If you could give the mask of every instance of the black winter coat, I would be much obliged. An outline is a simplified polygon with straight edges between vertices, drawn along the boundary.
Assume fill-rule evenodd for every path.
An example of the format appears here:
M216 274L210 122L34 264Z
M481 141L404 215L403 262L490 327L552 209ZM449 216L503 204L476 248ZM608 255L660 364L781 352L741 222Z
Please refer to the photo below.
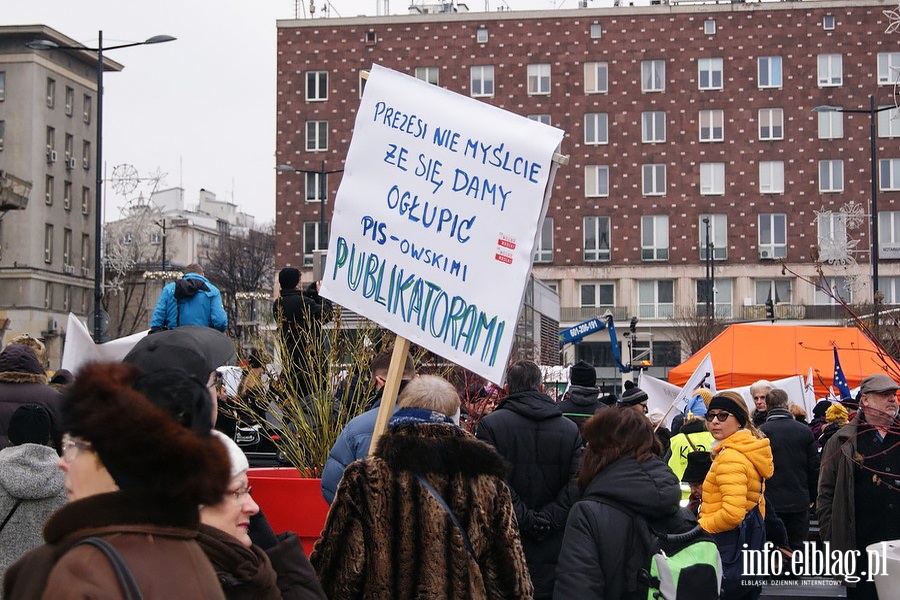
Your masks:
M649 553L641 537L647 534L646 530L636 530L634 518L618 508L602 503L604 499L624 506L651 522L673 516L678 511L681 494L678 480L665 463L655 457L640 463L630 457L624 457L612 463L598 473L586 488L582 498L570 511L560 554L553 597L562 600L589 598L606 600L626 597L636 590L638 569L649 564Z
M559 408L544 392L527 391L510 395L499 404L496 410L481 420L476 432L476 437L493 445L509 465L508 479L526 558L537 598L549 598L552 592L556 563L569 510L578 497L578 489L572 480L579 467L583 442L577 424L563 416ZM536 512L544 513L551 520L551 530L544 535L533 532Z
M278 327L282 349L287 354L283 358L283 382L289 396L301 397L309 394L313 388L313 380L324 376L324 358L311 357L310 353L317 348L323 352L321 337L321 324L331 320L333 312L333 303L319 295L314 281L303 291L296 289L281 290L280 296L273 304L273 314Z
M809 426L795 420L788 409L773 409L767 412L767 420L760 428L770 441L774 462L774 474L766 483L766 497L771 499L779 512L787 513L807 510L810 502L815 496L818 481L819 459L818 447Z
M581 430L585 421L592 416L601 407L606 408L606 405L599 401L600 390L595 387L586 387L571 385L561 401L558 405L563 415L575 422Z
M10 344L0 354L0 449L9 446L8 427L13 414L17 408L25 404L34 403L46 409L50 417L51 431L54 447L59 451L62 432L62 421L60 409L62 398L58 392L48 385L47 377L40 363L30 348L17 344Z

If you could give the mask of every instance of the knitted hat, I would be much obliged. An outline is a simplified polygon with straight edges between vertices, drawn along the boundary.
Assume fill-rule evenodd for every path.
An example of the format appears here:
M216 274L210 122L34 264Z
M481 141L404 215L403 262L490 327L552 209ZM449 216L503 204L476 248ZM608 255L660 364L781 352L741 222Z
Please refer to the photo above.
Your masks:
M648 400L648 394L636 386L626 390L618 401L618 406L621 407L633 406Z
M278 279L281 289L292 289L296 288L300 281L300 272L298 269L291 267L286 267L279 270Z
M742 427L746 426L749 418L746 405L741 397L734 392L730 392L726 391L715 395L710 402L708 409L710 411L715 410L722 410L728 412L736 418ZM707 417L709 417L709 411Z
M812 412L814 418L825 418L828 410L832 405L831 401L825 400L820 400L814 407Z
M708 388L702 387L697 389L693 392L692 397L696 397L699 396L707 407L708 409L711 399L713 398L713 394Z
M840 422L846 422L848 419L848 413L845 407L840 404L832 404L827 410L825 416L827 423Z
M687 465L680 481L687 483L700 483L704 481L712 463L710 452L706 451L692 451L687 454Z
M8 426L8 438L11 445L18 445L29 443L47 445L51 435L51 424L49 415L46 409L34 403L21 405L13 413Z
M229 459L231 479L233 479L250 468L247 456L235 442L223 433L217 430L212 430L213 435L222 443L227 451Z
M583 387L595 387L596 383L596 371L594 367L584 361L579 361L570 367L570 381L573 385L577 385Z

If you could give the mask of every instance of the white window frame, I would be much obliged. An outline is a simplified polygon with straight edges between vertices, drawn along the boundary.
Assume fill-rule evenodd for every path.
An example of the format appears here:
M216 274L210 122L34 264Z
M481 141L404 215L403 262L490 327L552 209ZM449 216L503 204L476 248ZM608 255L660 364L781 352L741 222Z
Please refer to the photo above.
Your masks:
M703 24L704 34L709 35L713 35L717 33L717 25L715 19L706 19Z
M878 85L894 85L900 82L900 52L889 52L887 53L878 53L877 58L877 63Z
M879 211L879 249L883 258L900 258L900 211Z
M590 39L600 39L602 36L602 27L600 23L592 23L590 26Z
M712 299L713 311L716 317L723 318L732 318L733 314L733 283L731 279L727 278L715 278L713 282L713 295ZM708 282L704 279L696 279L695 283L697 315L704 314L706 302L701 299L701 286L705 287Z
M828 159L819 161L819 191L822 193L835 193L844 191L844 169L843 160L839 159Z
M641 217L641 260L646 262L665 261L669 260L669 219L668 215L645 215Z
M641 62L641 88L643 93L651 93L664 92L666 83L665 59L654 59L652 60L645 60Z
M434 85L439 85L439 76L440 68L436 66L425 66L423 67L415 67L415 77L418 79Z
M703 90L719 90L723 89L724 81L724 62L722 58L718 57L712 57L708 58L698 58L698 89Z
M825 111L818 113L818 139L841 139L844 137L843 130L843 113L836 111Z
M824 31L831 31L835 29L836 21L834 15L828 14L823 17L822 26Z
M547 114L534 114L526 116L528 119L547 125L551 125L551 115Z
M608 127L609 118L607 113L585 113L584 118L584 141L585 145L605 145L609 143L609 125Z
M607 62L586 62L584 65L584 90L585 94L603 94L608 93L609 69Z
M884 294L883 302L886 304L893 305L900 304L900 277L894 276L888 276L886 277L880 276L878 280L878 290Z
M700 163L700 194L703 196L720 196L725 194L725 162Z
M615 283L602 281L587 281L583 282L579 282L579 308L611 309L615 309ZM585 301L585 292L589 290L594 300L592 303ZM611 296L612 302L608 303L602 301L604 296Z
M488 30L485 26L481 26L476 29L476 42L483 44L488 42L489 36Z
M583 219L583 258L585 262L605 262L611 260L611 219L607 216L585 216ZM589 240L589 235L593 238Z
M842 85L843 81L842 54L820 54L817 58L817 79L819 87L837 87Z
M328 89L329 71L307 71L305 74L305 93L307 102L322 102L328 100Z
M784 184L784 161L759 161L759 194L783 194L785 189Z
M782 71L782 56L762 56L758 58L758 89L781 88L783 84Z
M662 163L655 163L653 164L646 164L642 165L642 194L645 196L663 196L666 192L666 165Z
M820 306L835 306L841 304L834 297L820 288L819 285L826 285L831 294L841 299L848 304L852 303L852 288L850 280L845 277L825 277L824 280L818 280L814 292L814 304Z
M553 260L554 245L553 244L553 217L545 217L540 232L535 249L534 258L534 263L551 263Z
M699 111L698 117L699 129L699 141L703 143L721 142L724 141L724 111L720 109L705 109Z
M494 65L475 65L470 67L470 93L471 97L494 97Z
M754 302L756 306L763 306L770 297L774 304L790 304L792 301L792 283L790 279L757 279L754 283Z
M759 257L762 259L773 259L786 258L787 254L787 219L785 213L762 213L758 215L758 243Z
M526 66L527 72L527 92L529 96L542 95L549 95L551 90L551 65L548 63L540 63L538 64L530 64Z
M726 260L728 256L727 227L727 214L701 214L698 221L699 233L699 257L701 261L705 261L708 251L706 233L706 225L702 220L709 217L710 233L713 243L713 260Z
M593 197L609 197L609 167L605 165L588 165L584 167L585 185L585 196L590 198Z
M306 221L303 225L303 265L309 267L313 265L313 259L315 251L321 250L325 250L327 246L327 237L329 229L328 221L324 222L324 236L319 235L319 221ZM309 244L308 243L310 236L314 236L313 238L314 244L312 245L311 252L307 252ZM320 247L319 241L323 241L325 247Z
M784 115L783 108L761 108L758 112L759 140L764 141L775 141L784 139Z
M668 279L664 280L638 280L638 291L639 317L645 319L658 319L671 318L674 314L674 280Z
M320 120L314 121L306 121L306 151L310 152L327 151L328 147L328 121Z
M666 139L666 115L665 111L646 111L642 113L642 143L665 143Z
M900 137L900 108L892 108L880 111L878 114L877 135L880 138L895 138Z
M838 212L820 213L817 218L817 243L820 251L830 248L843 248L847 247L847 221L845 213Z
M883 159L879 159L879 189L882 191L900 191L900 158L887 158Z
M316 172L308 172L304 173L305 193L305 201L308 203L322 203L327 197L327 174Z

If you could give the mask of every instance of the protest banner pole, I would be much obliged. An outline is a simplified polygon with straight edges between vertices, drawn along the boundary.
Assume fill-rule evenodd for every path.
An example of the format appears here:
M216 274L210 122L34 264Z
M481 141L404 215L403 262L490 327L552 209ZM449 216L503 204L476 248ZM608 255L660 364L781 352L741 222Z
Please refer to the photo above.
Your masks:
M406 362L406 358L410 345L410 341L398 335L395 341L390 364L374 429L369 448L368 454L373 454L379 439L384 432L388 422L393 413Z

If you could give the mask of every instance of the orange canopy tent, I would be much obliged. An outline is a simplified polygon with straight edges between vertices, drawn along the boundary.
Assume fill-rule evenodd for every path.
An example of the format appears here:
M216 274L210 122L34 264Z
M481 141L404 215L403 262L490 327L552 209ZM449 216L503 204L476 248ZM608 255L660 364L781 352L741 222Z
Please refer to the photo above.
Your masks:
M766 324L736 324L730 326L685 362L669 370L668 383L683 386L706 355L711 354L717 390L747 386L761 379L774 380L796 375L806 376L812 367L816 398L828 396L828 387L832 384L834 365L833 347L837 346L839 360L850 389L858 387L862 379L873 373L886 373L894 377L900 372L900 365L887 356L879 356L877 348L858 328L801 326L785 326Z

